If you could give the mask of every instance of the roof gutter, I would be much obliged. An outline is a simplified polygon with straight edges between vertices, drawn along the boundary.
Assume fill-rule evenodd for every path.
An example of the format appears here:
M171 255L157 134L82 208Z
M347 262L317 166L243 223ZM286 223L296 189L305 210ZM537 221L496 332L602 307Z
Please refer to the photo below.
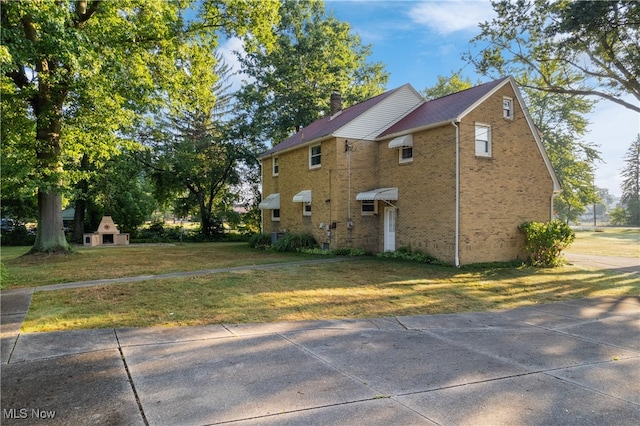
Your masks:
M329 134L322 137L314 139L298 144L293 145L293 146L276 151L269 154L259 156L257 159L261 161L262 160L271 157L297 149L317 143L337 137L333 134Z
M408 134L415 133L421 131L443 126L448 125L452 123L451 119L443 121L419 127L412 128L401 131L395 133L382 136L375 139L377 141L385 140ZM460 122L459 118L454 118L455 122Z

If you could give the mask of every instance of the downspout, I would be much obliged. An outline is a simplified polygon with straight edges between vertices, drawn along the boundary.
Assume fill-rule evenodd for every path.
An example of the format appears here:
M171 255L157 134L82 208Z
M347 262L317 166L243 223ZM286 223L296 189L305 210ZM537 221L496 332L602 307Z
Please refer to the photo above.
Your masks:
M455 249L454 258L455 256L454 264L456 268L460 267L459 249L460 231L460 167L460 157L459 134L459 128L455 120L450 123L456 128L456 137L455 148L456 152L455 167L456 168L455 173L456 177L455 186Z

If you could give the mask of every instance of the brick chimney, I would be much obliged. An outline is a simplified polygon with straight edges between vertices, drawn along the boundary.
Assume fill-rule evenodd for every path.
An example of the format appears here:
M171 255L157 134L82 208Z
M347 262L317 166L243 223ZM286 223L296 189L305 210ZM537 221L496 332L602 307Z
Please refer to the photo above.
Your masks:
M330 115L332 116L336 114L340 111L342 110L342 101L340 93L336 90L335 90L331 93L330 102Z

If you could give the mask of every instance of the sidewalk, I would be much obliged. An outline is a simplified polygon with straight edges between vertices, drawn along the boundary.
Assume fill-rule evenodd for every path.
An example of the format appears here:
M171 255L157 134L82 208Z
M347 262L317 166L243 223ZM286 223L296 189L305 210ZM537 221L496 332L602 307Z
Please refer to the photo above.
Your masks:
M262 324L225 324L193 327L106 329L45 333L19 334L19 325L28 310L31 289L2 293L2 339L1 392L2 424L93 425L201 425L226 423L242 425L419 425L482 424L523 425L640 425L640 296L582 299L495 312L379 318L364 320L320 321Z

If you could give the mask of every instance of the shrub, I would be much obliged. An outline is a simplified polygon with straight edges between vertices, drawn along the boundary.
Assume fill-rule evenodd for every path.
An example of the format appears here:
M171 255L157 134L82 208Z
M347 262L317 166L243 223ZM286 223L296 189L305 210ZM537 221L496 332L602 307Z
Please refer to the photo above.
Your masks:
M575 234L568 224L557 220L543 223L539 222L530 222L524 223L521 227L525 234L525 246L529 254L530 263L534 266L543 267L554 267L562 264L561 251L568 247L575 239Z
M416 262L432 264L439 264L443 263L431 256L418 250L414 251L408 247L399 247L396 251L390 252L377 253L376 256L384 258L388 258L406 260Z
M271 235L262 233L258 233L251 236L248 242L249 247L259 249L265 249L271 246Z
M304 233L287 233L280 237L274 246L277 251L298 251L309 248L314 248L318 246L314 236L310 234Z
M1 236L1 244L4 246L32 246L35 242L36 237L34 232L28 230L24 225L20 224L21 225L17 225L10 230L2 231Z

